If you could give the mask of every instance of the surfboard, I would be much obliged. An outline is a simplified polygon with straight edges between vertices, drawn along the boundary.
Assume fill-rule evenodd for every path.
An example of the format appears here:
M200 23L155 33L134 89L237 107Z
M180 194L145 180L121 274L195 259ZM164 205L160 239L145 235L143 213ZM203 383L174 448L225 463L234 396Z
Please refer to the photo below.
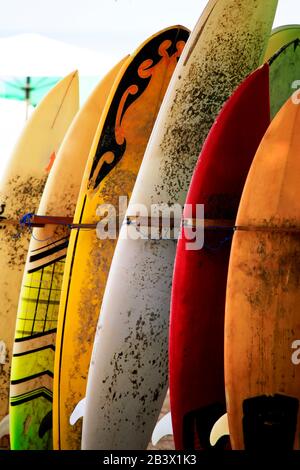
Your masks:
M271 116L274 117L278 111L285 103L287 98L293 94L297 98L299 99L298 92L300 86L299 71L300 38L295 40L283 47L270 59L269 63L271 64L270 71L270 95L272 96L271 105Z
M168 324L172 274L177 241L169 237L162 238L158 226L151 229L152 238L148 237L148 221L135 224L136 204L142 204L147 212L143 216L150 215L150 209L165 209L169 214L175 204L179 205L179 219L195 164L202 145L219 110L238 84L262 58L276 7L276 2L220 1L209 2L189 39L172 79L152 134L134 189L126 215L131 224L122 226L110 271L100 314L89 373L82 442L82 449L146 449L160 411L167 387L168 375Z
M209 436L212 424L225 412L224 363L223 351L225 296L232 230L228 226L227 230L207 230L205 234L206 243L203 250L192 251L186 250L186 244L191 242L183 237L178 243L173 281L170 335L170 379L171 401L175 444L177 449L187 448L210 447ZM201 155L192 180L186 203L193 207L197 204L205 204L205 219L211 219L210 224L222 225L222 220L235 220L239 202L246 177L259 143L268 126L270 110L275 114L279 109L280 103L285 101L292 93L291 85L299 73L300 58L298 40L284 48L270 60L270 68L267 64L248 77L226 104L211 131ZM247 132L255 134L251 135L244 136Z
M296 25L286 25L280 26L272 30L272 32L267 49L265 56L265 61L267 61L277 53L281 48L296 39L300 39L300 25L294 24Z
M110 94L97 131L86 169L77 205L74 221L79 224L94 224L101 220L96 210L100 205L109 204L118 209L120 196L130 196L155 119L170 79L189 34L187 29L180 26L174 26L157 33L146 41L132 54L124 65L117 78ZM108 273L116 242L116 238L108 239L99 238L97 229L85 230L80 228L72 231L67 256L58 323L57 346L55 362L54 395L55 449L80 449L81 433L81 419L72 427L69 420L74 409L85 395L87 375L100 306Z
M67 225L49 224L41 228L34 229L30 244L21 290L18 310L12 362L10 400L11 447L13 450L42 449L52 449L52 399L56 325L65 259L69 236L69 229ZM95 89L78 113L68 131L59 151L46 184L37 214L49 216L73 217L83 175L88 156L107 97L117 74L126 59L124 59L113 68Z
M213 424L226 411L224 379L224 357L223 353L225 293L232 232L232 228L206 229L205 234L205 243L202 249L189 249L194 229L183 225L177 249L174 271L172 294L170 328L170 384L171 408L175 445L177 449L210 448L209 436ZM210 226L222 227L222 220L231 220L235 218L243 186L254 155L270 121L269 90L269 67L266 65L249 76L239 87L226 104L209 134L198 161L191 183L186 202L192 209L192 213L188 216L196 219L196 204L204 204L205 219L211 220Z
M273 57L270 62L249 76L240 86L225 105L207 139L195 170L187 198L186 203L191 205L195 217L196 204L204 204L207 224L219 229L207 228L205 235L205 244L202 250L189 250L188 245L192 237L191 229L184 226L177 249L173 280L170 331L170 381L171 403L175 444L177 449L206 448L210 447L210 432L213 424L226 411L224 377L224 328L225 296L232 230L244 184L253 159L260 142L270 122L281 106L292 93L291 85L300 73L300 51L297 39ZM221 229L227 219L229 227Z
M30 237L29 232L21 229L19 225L19 219L26 213L33 212L37 209L52 161L79 106L78 87L78 77L77 72L69 75L58 83L47 95L35 110L26 125L19 139L11 156L10 161L0 183L0 205L1 209L0 232L1 257L0 261L1 277L0 281L1 305L0 319L1 323L0 335L1 351L0 386L0 420L8 414L10 371L18 300Z
M230 436L233 449L273 451L278 448L281 452L299 448L299 405L300 375L297 346L300 335L298 308L300 300L299 277L300 248L299 243L299 192L300 108L290 97L272 122L265 135L257 152L249 173L242 196L237 217L230 258L226 299L225 326L225 384Z

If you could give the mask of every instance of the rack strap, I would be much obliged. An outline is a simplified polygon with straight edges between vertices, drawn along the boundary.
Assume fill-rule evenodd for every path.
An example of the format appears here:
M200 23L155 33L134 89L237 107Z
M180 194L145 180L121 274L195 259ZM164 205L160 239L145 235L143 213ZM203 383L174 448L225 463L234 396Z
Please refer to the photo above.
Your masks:
M124 220L124 224L129 225L136 225L137 227L156 228L162 229L167 228L172 229L182 227L195 229L203 226L205 231L219 231L224 230L233 231L251 231L277 233L300 233L300 227L293 227L259 226L251 225L247 226L239 225L235 225L235 221L230 219L201 219L187 218L179 219L172 216L168 218L160 216L151 217L139 216L135 215L133 216L127 215ZM46 225L62 225L67 226L71 229L95 229L99 223L73 223L73 218L69 217L53 216L37 215L29 213L23 216L20 221L5 218L0 216L0 224L11 225L24 225L30 227L43 227ZM117 221L120 221L118 216Z

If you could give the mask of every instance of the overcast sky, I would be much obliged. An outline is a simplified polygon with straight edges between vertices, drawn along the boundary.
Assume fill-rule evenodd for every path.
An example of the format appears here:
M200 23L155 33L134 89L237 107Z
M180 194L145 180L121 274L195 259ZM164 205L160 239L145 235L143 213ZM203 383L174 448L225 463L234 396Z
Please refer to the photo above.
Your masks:
M129 52L148 36L167 26L181 24L192 29L208 0L67 0L8 0L4 2L1 9L0 22L0 36L4 36L21 33L38 33L79 45L100 50L118 50L120 55ZM300 0L279 0L279 4L275 24L300 23Z
M118 60L125 55L133 51L149 36L168 26L180 24L192 30L208 0L52 0L0 0L1 5L0 24L0 38L25 33L37 33L78 46L97 50L102 57L100 61L94 60L103 66L103 74ZM10 100L0 100L0 123L2 131L0 137L0 175L3 170L15 141L24 124L25 110L23 103ZM300 0L280 0L274 25L291 24L300 23ZM5 52L14 63L21 62L16 56L24 53L18 49L13 53L5 48ZM60 60L56 53L51 57L43 52L43 56L47 56L48 62ZM11 75L9 64L5 75ZM5 58L2 50L2 64ZM87 56L86 52L82 51L81 55ZM58 73L53 70L53 74Z

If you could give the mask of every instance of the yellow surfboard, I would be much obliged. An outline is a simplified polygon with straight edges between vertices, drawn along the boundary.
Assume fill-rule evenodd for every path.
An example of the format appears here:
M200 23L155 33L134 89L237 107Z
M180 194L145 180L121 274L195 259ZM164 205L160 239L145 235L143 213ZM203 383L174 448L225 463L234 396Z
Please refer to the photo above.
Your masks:
M177 26L166 29L147 40L125 63L116 80L100 122L89 158L75 213L75 222L81 224L91 224L99 222L99 218L96 213L99 205L107 203L118 207L119 196L130 196L155 120L168 84L188 36L188 32L185 28ZM70 417L76 405L85 396L86 382L98 315L111 261L116 243L114 239L98 240L95 228L91 230L78 229L72 231L67 255L58 323L55 363L54 385L53 428L55 449L79 449L81 437L81 422L77 422L75 426L70 426Z
M12 449L41 449L52 448L52 390L56 326L65 259L69 236L69 228L65 225L49 225L35 229L30 244L22 285L17 318L12 364L10 399L10 429ZM106 100L115 78L125 59L122 59L100 83L77 115L65 138L48 179L41 201L38 212L41 215L66 217L73 218L82 178L89 153Z
M0 267L0 292L1 298L0 321L0 421L8 414L10 369L16 318L20 287L29 244L30 236L29 232L19 229L19 219L26 213L33 212L37 210L51 164L58 150L66 132L78 108L79 103L78 88L78 76L76 72L69 75L58 83L47 95L33 113L20 137L11 157L8 167L0 182L0 206L1 210L0 229L0 244L1 248Z

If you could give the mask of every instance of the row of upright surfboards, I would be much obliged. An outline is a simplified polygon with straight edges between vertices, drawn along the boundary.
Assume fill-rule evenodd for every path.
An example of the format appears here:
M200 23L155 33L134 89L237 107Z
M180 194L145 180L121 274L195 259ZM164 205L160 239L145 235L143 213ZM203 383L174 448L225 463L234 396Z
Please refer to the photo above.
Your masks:
M19 140L0 185L0 297L0 432L2 447L14 449L146 449L167 391L169 378L174 438L176 449L209 448L211 429L227 410L231 448L239 449L277 441L297 448L299 383L298 369L290 360L291 344L298 339L297 294L300 277L297 198L300 115L292 86L300 79L300 29L296 25L271 31L278 0L210 0L191 34L182 26L169 27L148 39L132 54L122 60L107 74L78 112L78 73L72 73L55 86L36 109ZM184 215L181 239L151 238L148 222L142 225L120 223L119 239L98 239L96 228L99 218L99 205L108 204L119 208L119 198L127 196L126 220L134 220L136 204L142 204L150 211L152 204L174 205L205 204L205 242L202 250L187 250L193 228L187 223L198 214ZM33 214L49 217L46 224L29 230ZM141 229L149 236L136 237ZM126 215L119 210L119 220Z

